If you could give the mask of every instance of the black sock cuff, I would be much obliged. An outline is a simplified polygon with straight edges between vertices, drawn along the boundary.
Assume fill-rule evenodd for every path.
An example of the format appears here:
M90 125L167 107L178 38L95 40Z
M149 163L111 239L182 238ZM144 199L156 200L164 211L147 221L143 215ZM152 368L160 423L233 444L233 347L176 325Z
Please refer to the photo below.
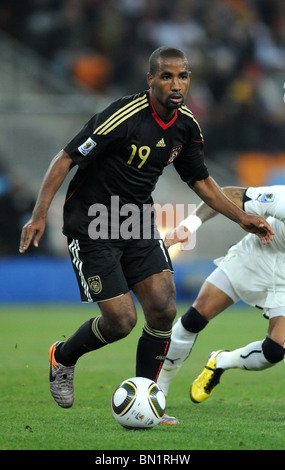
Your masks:
M71 366L75 365L78 359L84 354L91 351L98 349L108 344L101 334L99 328L98 330L98 325L100 317L96 317L90 319L83 323L77 331L67 340L58 347L57 346L55 357L58 362L66 366Z
M108 343L102 335L99 326L100 316L90 319L91 330L98 340L101 341L102 344L108 344Z
M198 333L205 328L208 323L208 320L199 313L195 308L191 306L187 312L181 317L181 322L184 328L188 331L194 333Z
M167 331L163 331L154 329L147 324L148 323L145 323L143 329L143 331L142 335L154 340L167 341L170 339L172 333L172 329L171 329Z
M277 343L267 336L266 339L263 341L262 346L263 353L268 362L272 363L273 364L280 362L284 357L285 349L278 343Z

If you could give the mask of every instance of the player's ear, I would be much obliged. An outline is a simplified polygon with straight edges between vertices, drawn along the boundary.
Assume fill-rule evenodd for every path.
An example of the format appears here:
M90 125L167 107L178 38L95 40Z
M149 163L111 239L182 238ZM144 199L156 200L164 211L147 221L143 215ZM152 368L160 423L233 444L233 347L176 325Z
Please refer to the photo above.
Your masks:
M147 82L149 87L151 88L153 83L153 77L150 73L149 71L147 74Z

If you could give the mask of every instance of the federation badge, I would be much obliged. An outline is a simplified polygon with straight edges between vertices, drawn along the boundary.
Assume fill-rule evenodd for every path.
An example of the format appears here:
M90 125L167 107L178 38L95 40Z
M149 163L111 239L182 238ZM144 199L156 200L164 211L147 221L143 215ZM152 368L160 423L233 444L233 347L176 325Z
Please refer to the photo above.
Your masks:
M91 276L93 277L88 278L88 282L90 290L93 294L98 295L102 290L102 285L100 277L97 275L95 276Z
M178 156L182 148L182 145L176 145L178 146L174 146L171 151L170 156L168 160L167 165L173 162Z
M272 193L264 193L261 195L260 202L266 203L275 201L274 200L274 194Z
M79 152L83 155L85 156L86 155L96 146L96 142L95 142L90 138L88 138L82 145L78 147Z

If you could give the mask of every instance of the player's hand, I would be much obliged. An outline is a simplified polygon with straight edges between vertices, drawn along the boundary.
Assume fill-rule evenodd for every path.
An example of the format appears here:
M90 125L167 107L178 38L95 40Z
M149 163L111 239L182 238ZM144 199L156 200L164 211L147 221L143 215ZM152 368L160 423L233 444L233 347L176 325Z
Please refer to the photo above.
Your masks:
M190 234L190 233L186 227L183 226L179 226L171 230L166 233L164 243L166 247L167 248L178 243L183 243L181 244L188 242Z
M33 238L34 238L33 245L38 248L39 241L43 234L45 229L45 220L46 219L42 218L41 219L35 220L33 222L33 219L29 220L24 226L21 233L19 252L23 253L28 249Z
M272 243L271 242L275 234L273 230L266 220L262 217L253 215L247 215L244 220L240 225L245 231L256 234L264 245Z

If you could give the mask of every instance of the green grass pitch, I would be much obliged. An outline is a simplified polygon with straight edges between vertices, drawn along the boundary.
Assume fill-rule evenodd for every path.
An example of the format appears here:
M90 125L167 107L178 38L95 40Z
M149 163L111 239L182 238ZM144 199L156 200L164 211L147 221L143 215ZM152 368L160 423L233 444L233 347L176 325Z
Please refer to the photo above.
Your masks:
M139 310L137 326L127 338L81 358L77 365L75 375L75 403L71 409L61 409L50 396L48 380L48 350L51 343L68 337L88 318L96 314L96 306L80 305L66 305L0 306L1 327L0 420L0 450L170 450L285 450L285 366L283 362L262 372L231 370L222 375L221 383L209 400L201 404L194 404L190 401L188 391L191 383L201 371L210 352L216 349L233 349L266 337L267 323L259 310L235 307L216 318L200 335L190 357L183 366L170 387L167 408L167 412L178 417L181 424L173 427L158 426L150 430L135 431L122 428L114 419L111 412L110 403L113 391L122 380L134 375L136 346L143 324L143 315ZM184 313L186 305L179 305L178 316Z

